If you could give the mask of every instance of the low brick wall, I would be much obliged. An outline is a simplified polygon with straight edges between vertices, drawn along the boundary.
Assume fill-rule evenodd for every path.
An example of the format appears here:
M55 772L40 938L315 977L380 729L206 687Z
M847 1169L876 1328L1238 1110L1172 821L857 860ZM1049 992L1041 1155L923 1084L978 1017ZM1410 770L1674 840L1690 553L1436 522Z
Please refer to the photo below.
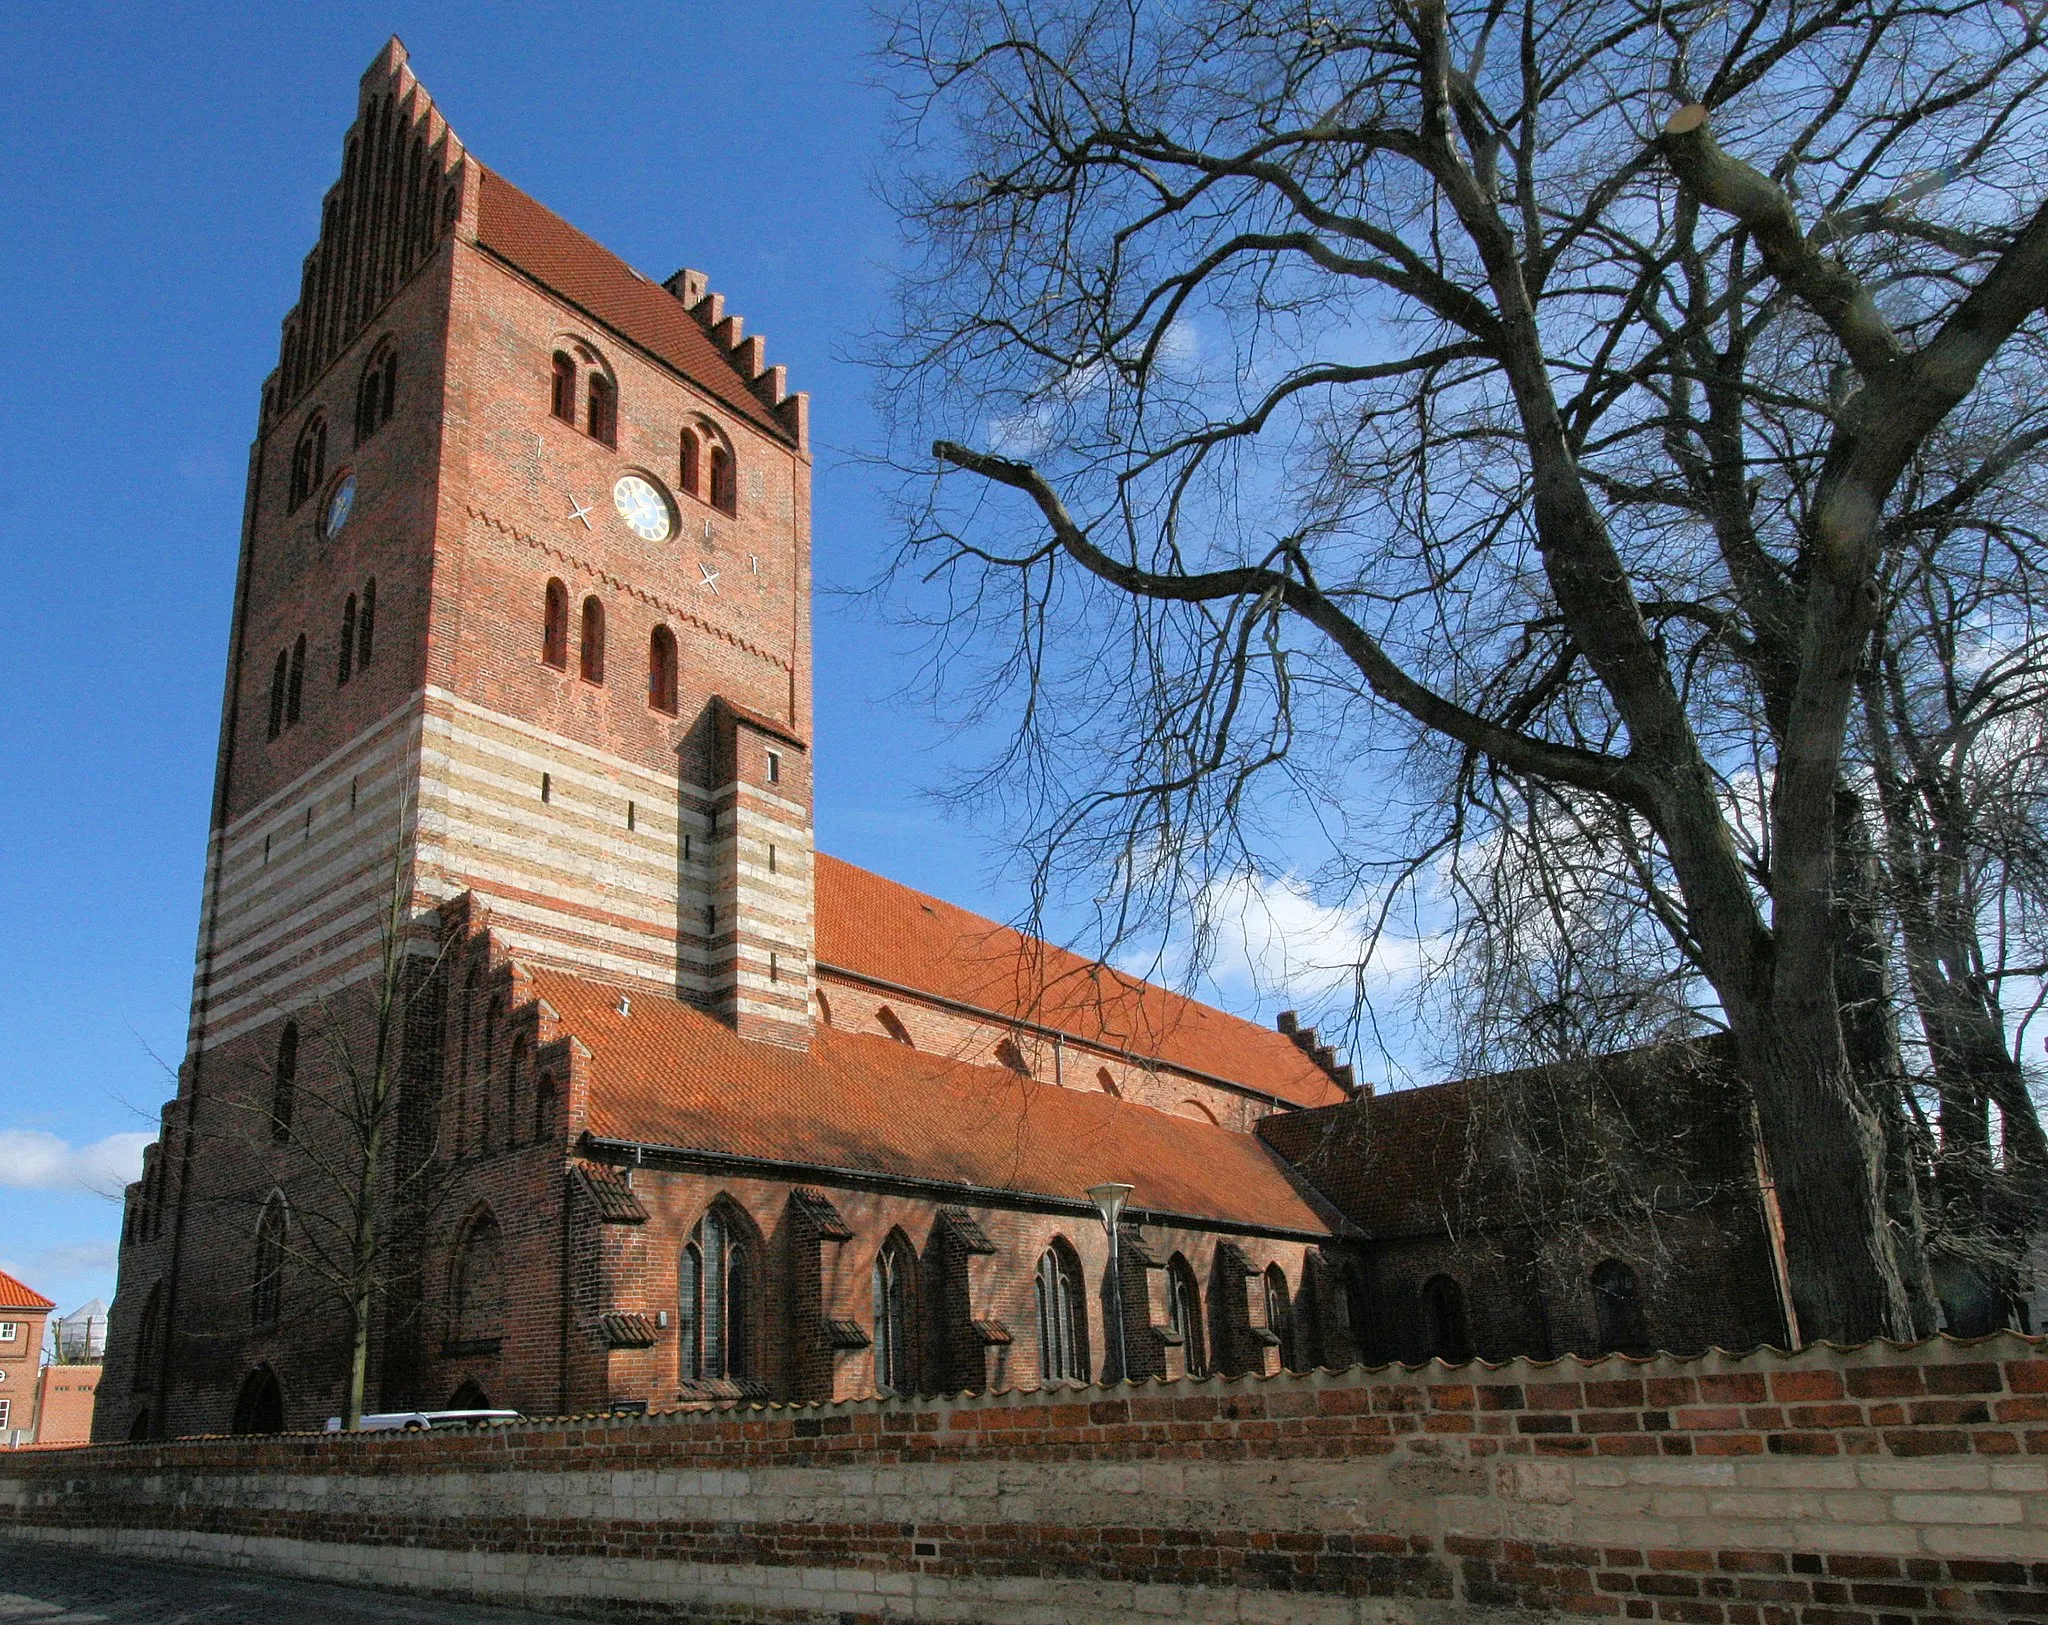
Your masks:
M763 1408L633 1419L536 1422L483 1434L204 1440L39 1453L0 1460L0 1531L13 1537L583 1612L805 1621L904 1619L1035 1625L1067 1620L1438 1622L1546 1613L1763 1625L2036 1620L2048 1615L2048 1345L2004 1334L1984 1341L1802 1353L1395 1369L906 1403Z

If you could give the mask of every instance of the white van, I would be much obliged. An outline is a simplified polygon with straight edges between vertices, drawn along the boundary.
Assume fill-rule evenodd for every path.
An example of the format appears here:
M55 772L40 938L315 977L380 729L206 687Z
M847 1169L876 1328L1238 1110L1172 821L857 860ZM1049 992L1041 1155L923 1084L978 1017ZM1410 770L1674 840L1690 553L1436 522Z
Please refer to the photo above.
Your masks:
M438 1428L511 1422L524 1419L521 1412L507 1409L470 1409L465 1410L415 1411L364 1414L359 1425L359 1431L425 1431ZM327 1418L326 1431L333 1434L343 1431L341 1416Z

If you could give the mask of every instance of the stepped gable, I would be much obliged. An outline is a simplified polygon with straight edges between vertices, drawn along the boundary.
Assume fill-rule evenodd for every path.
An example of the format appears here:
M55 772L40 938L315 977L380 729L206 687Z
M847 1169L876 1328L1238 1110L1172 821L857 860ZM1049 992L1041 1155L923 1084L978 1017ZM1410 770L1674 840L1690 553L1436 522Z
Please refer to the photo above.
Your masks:
M781 369L757 369L758 376L743 374L742 363L760 358L760 338L740 342L738 317L725 318L719 298L690 281L691 304L685 304L683 295L648 279L614 253L574 227L495 172L484 167L477 223L478 244L657 358L780 440L792 439L791 424L756 392ZM713 335L721 330L731 336L729 347Z
M984 1009L1006 1019L1036 1023L1080 1039L1237 1083L1299 1106L1326 1106L1347 1100L1347 1092L1287 1036L1105 967L821 852L816 859L817 960L824 975L836 969Z
M465 150L411 71L405 46L392 35L361 78L357 117L344 138L342 173L323 199L319 240L302 262L301 296L282 324L279 366L264 387L263 418L266 423L297 400L430 257L454 226L460 205L458 176Z
M632 990L629 1014L620 1014L621 989L553 970L534 969L530 989L591 1054L586 1126L595 1138L739 1155L774 1163L1079 1200L1088 1186L1112 1180L1133 1182L1135 1209L1324 1236L1330 1226L1296 1188L1277 1157L1255 1138L1102 1096L1034 1082L1002 1068L969 1065L868 1035L819 1028L808 1053L748 1042L711 1014L669 998Z
M54 1302L4 1271L0 1271L0 1309L15 1310L45 1311L54 1309Z

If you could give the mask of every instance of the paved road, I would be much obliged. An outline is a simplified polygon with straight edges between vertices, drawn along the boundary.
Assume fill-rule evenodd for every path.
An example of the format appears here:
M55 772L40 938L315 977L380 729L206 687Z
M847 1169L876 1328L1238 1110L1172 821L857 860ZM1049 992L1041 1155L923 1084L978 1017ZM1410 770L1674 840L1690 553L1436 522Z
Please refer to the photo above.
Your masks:
M560 1616L442 1602L335 1585L101 1556L27 1543L0 1541L0 1625L261 1625L372 1625L570 1625Z

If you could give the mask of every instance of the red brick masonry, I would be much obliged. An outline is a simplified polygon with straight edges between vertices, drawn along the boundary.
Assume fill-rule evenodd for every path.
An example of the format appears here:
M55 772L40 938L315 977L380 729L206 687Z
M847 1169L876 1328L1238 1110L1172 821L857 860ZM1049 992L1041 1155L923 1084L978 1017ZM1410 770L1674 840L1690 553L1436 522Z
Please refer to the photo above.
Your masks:
M16 1536L598 1612L782 1619L1450 1621L1550 1609L1577 1616L1792 1625L2048 1618L2048 1346L2005 1333L1993 1339L1838 1351L1372 1371L994 1396L958 1401L729 1410L649 1418L540 1421L486 1434L192 1441L37 1454L0 1463L0 1527Z

